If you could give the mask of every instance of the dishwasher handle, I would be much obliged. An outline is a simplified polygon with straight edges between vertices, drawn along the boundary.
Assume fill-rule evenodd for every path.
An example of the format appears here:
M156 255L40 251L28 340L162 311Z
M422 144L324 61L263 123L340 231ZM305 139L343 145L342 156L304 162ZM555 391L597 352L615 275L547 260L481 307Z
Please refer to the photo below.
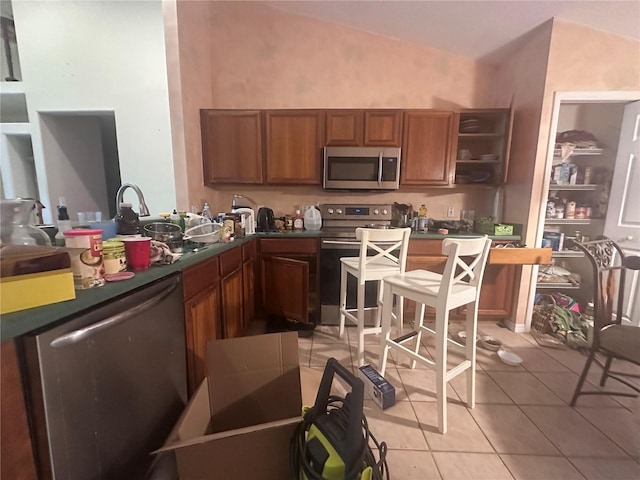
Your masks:
M91 325L65 334L58 337L51 342L50 346L54 348L59 348L75 344L84 340L102 331L115 326L151 308L161 302L173 292L180 283L179 277L176 277L176 281L171 285L149 299L124 312L119 313Z

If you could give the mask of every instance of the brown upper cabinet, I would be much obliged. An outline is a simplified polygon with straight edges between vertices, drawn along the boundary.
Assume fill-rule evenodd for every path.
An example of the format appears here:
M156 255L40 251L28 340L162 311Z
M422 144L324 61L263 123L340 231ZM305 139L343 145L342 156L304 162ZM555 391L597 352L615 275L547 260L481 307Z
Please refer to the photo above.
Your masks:
M457 127L457 144L454 183L458 185L484 185L493 186L505 183L507 178L512 127L513 121L513 111L509 109L477 109L473 110L464 110L459 113L459 121Z
M462 110L458 112L427 109L396 110L392 109L264 110L201 110L202 143L205 185L225 184L322 185L322 149L323 145L338 146L402 146L400 186L452 187L460 185L486 188L503 184L507 179L513 115L513 110L505 108Z
M403 134L400 184L405 186L410 185L447 185L451 183L451 159L455 144L455 133L454 122L456 115L450 111L426 110L409 110L404 112Z
M271 110L265 112L266 178L266 184L304 184L321 185L321 151L324 143L325 115L324 110Z
M326 115L326 145L333 146L400 146L401 142L402 120L402 110L327 110Z
M263 156L262 115L261 111L251 110L201 110L201 123L204 175L205 184L210 185L231 183L252 184L263 184Z

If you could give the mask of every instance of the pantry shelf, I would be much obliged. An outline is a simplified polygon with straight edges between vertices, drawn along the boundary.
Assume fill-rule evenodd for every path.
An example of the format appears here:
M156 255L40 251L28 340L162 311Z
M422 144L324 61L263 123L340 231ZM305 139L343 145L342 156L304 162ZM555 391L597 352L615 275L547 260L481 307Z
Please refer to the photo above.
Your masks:
M593 184L568 185L560 185L554 184L549 186L549 190L554 191L593 191L598 189L599 185Z
M593 219L545 219L545 225L590 225Z
M569 158L575 156L598 156L603 154L604 150L602 149L575 149L571 154ZM561 157L562 153L562 149L554 149L554 157Z
M579 284L566 283L562 282L549 283L543 282L537 282L537 289L555 289L572 290L576 290L581 288Z

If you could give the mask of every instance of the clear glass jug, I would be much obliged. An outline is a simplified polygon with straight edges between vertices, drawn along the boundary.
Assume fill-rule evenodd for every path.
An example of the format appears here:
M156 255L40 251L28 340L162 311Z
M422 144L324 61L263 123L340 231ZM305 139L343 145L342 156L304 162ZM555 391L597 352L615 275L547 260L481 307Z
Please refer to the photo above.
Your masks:
M0 220L0 243L4 244L21 245L28 245L51 246L51 241L48 235L43 231L33 225L33 214L36 204L35 200L23 199L0 200L1 217Z

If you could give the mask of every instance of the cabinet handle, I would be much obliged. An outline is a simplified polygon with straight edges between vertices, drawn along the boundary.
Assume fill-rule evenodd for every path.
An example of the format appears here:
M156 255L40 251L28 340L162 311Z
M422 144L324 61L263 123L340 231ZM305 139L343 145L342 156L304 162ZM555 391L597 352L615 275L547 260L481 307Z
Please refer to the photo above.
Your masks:
M162 301L174 291L180 283L180 279L176 278L174 284L168 287L154 296L140 304L124 312L118 313L103 320L80 329L65 334L58 337L51 342L50 346L56 348L68 346L77 343L102 331L112 327L148 310Z

